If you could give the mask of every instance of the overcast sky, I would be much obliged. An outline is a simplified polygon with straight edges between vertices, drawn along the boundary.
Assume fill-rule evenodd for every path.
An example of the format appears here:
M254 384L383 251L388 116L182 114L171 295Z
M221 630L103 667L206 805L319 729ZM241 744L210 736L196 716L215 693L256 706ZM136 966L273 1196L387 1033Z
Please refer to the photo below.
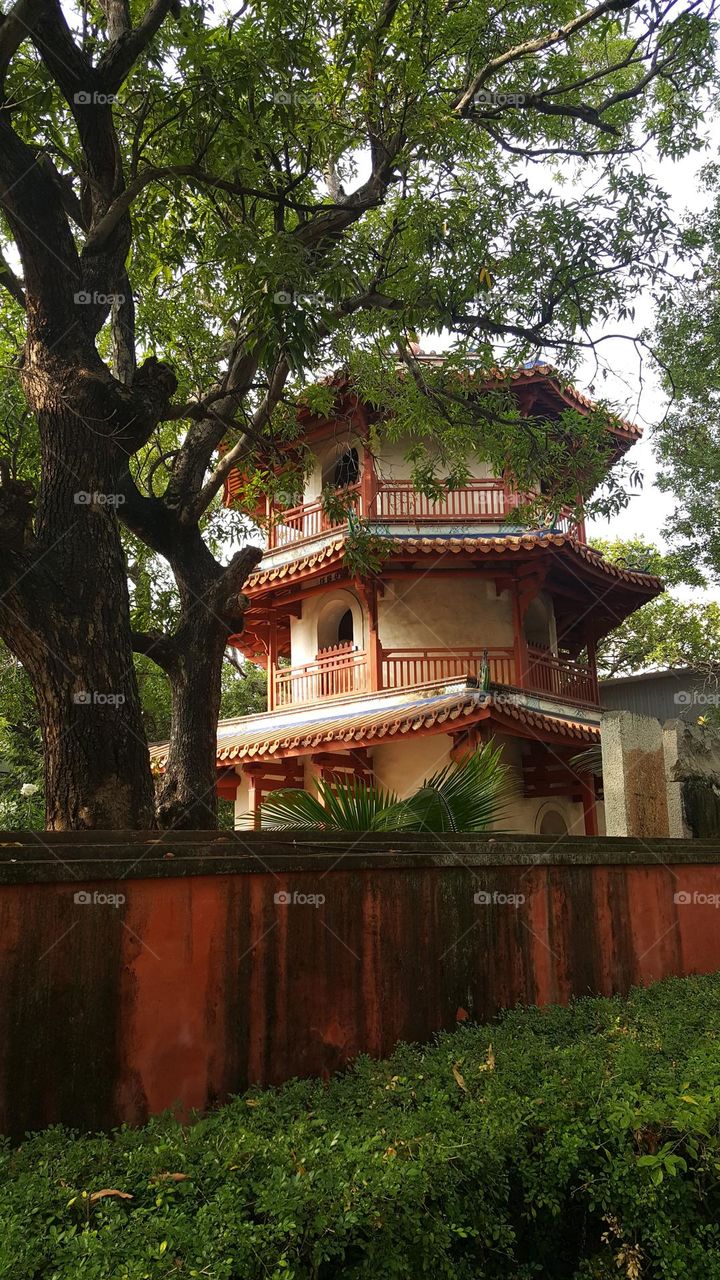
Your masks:
M653 426L663 418L667 403L648 360L640 370L637 353L629 342L611 340L602 346L604 364L611 370L602 384L602 396L622 407L628 416L644 430L643 440L627 455L643 474L643 490L631 497L628 508L608 522L595 520L588 522L589 533L598 536L641 537L654 540L663 545L662 527L675 506L673 495L659 492L655 484L657 469L653 455L652 440ZM698 175L700 168L718 149L720 130L717 124L707 132L713 151L690 157L676 164L664 163L647 164L648 171L658 178L670 196L673 209L677 216L702 210L709 197L701 190ZM653 323L652 303L648 293L638 297L636 321L638 330ZM584 386L582 376L577 379L579 389L590 395L588 383L598 382L593 363L588 361ZM713 593L720 598L720 590Z

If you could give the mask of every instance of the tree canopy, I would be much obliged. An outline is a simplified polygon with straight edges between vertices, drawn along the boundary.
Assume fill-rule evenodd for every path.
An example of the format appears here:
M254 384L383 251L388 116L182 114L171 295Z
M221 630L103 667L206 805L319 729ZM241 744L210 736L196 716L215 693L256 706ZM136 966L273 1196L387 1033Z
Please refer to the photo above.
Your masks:
M542 487L554 506L596 486L607 466L603 416L567 418L558 444L541 421L521 419L508 396L477 397L461 371L550 354L567 369L598 327L631 322L640 285L662 281L669 247L683 254L662 192L636 155L649 145L671 159L699 145L704 93L714 73L713 3L671 1L661 9L638 0L493 6L485 0L367 0L249 5L228 16L175 0L109 0L62 9L57 0L17 0L0 28L0 173L5 399L24 441L7 449L0 490L0 635L27 671L38 702L48 777L50 826L150 825L156 817L132 648L165 670L172 690L171 744L159 819L195 826L214 822L214 743L224 645L243 624L242 586L259 553L247 540L247 519L217 511L229 468L241 466L252 492L288 489L284 443L298 431L294 403L300 391L318 412L329 402L322 375L344 365L364 398L390 408L396 431L410 429L418 485L461 479L469 450ZM172 608L151 589L143 603L128 588L120 524L173 575ZM449 345L442 378L415 360L411 339L417 331L443 333ZM34 493L26 467L34 442L40 454L40 486ZM612 484L605 505L623 501Z
M706 581L697 566L689 563L685 555L674 552L664 553L656 546L641 539L593 540L593 544L615 563L661 577L668 588L665 593L645 605L627 618L598 647L598 667L601 678L634 674L648 670L688 666L710 674L720 672L720 605L713 600L685 601L677 593L678 586L704 587Z

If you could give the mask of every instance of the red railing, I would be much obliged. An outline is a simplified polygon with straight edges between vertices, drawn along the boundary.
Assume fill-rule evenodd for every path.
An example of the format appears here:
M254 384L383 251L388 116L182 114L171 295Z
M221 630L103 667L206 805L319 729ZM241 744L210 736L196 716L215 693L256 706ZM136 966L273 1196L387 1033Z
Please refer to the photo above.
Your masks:
M368 691L367 653L359 651L331 653L303 666L276 669L273 674L273 708L308 703L333 697L364 693Z
M523 689L572 703L594 706L599 705L598 683L595 675L588 669L568 659L558 657L547 651L529 647L526 670L516 679L514 650L510 648L477 649L403 649L381 650L380 689L399 689L432 684L437 682L481 676L483 656L487 656L490 681L495 684ZM274 708L306 704L331 698L370 692L368 661L365 651L332 651L303 666L275 669L272 684Z
M595 706L599 705L599 690L596 676L587 668L568 659L558 657L547 651L529 646L527 665L523 681L524 687L564 700L575 703L583 703Z
M372 514L382 520L484 520L496 522L502 521L507 514L523 500L521 495L509 492L501 480L493 479L469 480L465 486L449 491L436 501L418 492L409 481L390 481L380 485L373 504Z
M382 650L382 688L400 688L467 676L476 677L480 675L484 649L404 649ZM492 682L512 685L514 681L514 654L512 648L487 650L489 677Z
M341 492L344 499L351 498L358 515L381 522L490 522L500 524L518 507L530 501L532 497L508 489L502 480L494 479L469 480L463 487L448 491L437 501L417 492L409 481L390 481L380 484L369 501L361 483ZM271 508L268 517L268 546L271 550L314 539L336 528L344 527L346 519L331 520L324 510L322 500L318 500L289 509ZM563 532L571 532L583 542L585 538L584 524L563 513L552 526Z
M317 537L326 532L343 526L346 522L344 518L336 521L330 520L324 509L322 500L286 509L271 507L268 517L268 549L274 549ZM359 484L342 491L343 497L350 499L355 503L356 507L360 505Z

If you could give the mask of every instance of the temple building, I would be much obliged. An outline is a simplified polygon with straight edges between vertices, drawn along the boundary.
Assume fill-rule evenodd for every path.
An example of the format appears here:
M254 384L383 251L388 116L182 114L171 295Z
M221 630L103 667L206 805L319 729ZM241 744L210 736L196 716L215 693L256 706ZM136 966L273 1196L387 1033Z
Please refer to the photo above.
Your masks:
M573 757L599 740L600 709L595 653L598 642L663 588L658 579L611 564L587 544L583 522L569 512L539 529L513 523L513 511L528 501L480 462L471 466L471 479L436 502L414 490L403 442L368 446L372 415L345 383L337 382L337 411L325 421L303 413L298 431L314 459L301 504L288 509L268 506L267 551L244 589L250 601L244 632L232 641L247 659L268 669L268 710L258 715L219 722L217 756L220 795L235 798L237 826L251 824L264 795L282 786L312 787L314 778L355 775L407 796L439 768L492 736L515 775L516 793L502 829L541 834L593 834L603 829L597 778L572 766ZM589 414L595 407L546 365L534 365L512 374L511 387L522 411L551 421L568 408ZM347 516L334 523L320 497L330 486L341 490L356 514L387 541L382 564L376 571L356 572L346 562ZM626 421L609 422L615 461L639 439L639 429ZM230 477L225 500L231 504L239 478Z

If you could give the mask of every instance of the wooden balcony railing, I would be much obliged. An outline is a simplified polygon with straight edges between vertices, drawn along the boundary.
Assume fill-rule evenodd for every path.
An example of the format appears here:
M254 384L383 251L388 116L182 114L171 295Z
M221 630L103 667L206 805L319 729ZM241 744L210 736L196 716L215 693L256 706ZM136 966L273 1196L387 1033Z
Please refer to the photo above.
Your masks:
M373 494L361 482L344 491L359 515L383 523L403 522L418 523L451 521L460 523L489 522L500 524L517 508L529 500L529 496L512 491L499 479L469 480L465 486L447 492L437 501L417 492L409 481L391 481L380 484ZM343 527L346 521L331 521L324 511L322 501L318 500L289 509L272 508L268 514L268 546L270 550L313 539L336 528ZM581 541L585 540L584 524L564 513L552 526L564 532L573 532Z
M598 678L589 669L544 650L530 647L528 651L526 669L516 679L515 656L513 648L478 649L389 649L380 651L380 688L385 689L401 689L443 681L480 676L484 654L488 658L490 682L538 693L567 702L591 706L599 706ZM327 699L370 692L368 656L364 651L334 652L302 666L276 669L272 674L272 708L306 704Z
M364 693L369 691L367 653L355 650L350 652L331 653L303 666L274 669L272 683L272 709L286 706L310 703L333 697Z
M319 500L288 509L272 508L268 519L268 548L274 549L314 538L337 527L342 527L346 521L333 521L329 519L323 507L323 503ZM356 507L360 508L360 486L356 485L344 491L345 496L352 499Z
M382 651L382 688L402 688L442 680L468 676L479 677L484 653L482 649L396 649ZM514 684L514 653L512 648L487 650L490 680L495 683Z
M560 658L545 650L528 646L527 668L524 674L524 687L563 700L595 706L599 706L599 691L597 677L591 670L566 658Z
M493 479L469 480L465 486L448 492L436 501L418 492L409 481L391 481L379 486L373 506L373 512L379 520L440 521L450 520L469 521L475 520L500 522L523 501L522 496L509 491L501 480Z

